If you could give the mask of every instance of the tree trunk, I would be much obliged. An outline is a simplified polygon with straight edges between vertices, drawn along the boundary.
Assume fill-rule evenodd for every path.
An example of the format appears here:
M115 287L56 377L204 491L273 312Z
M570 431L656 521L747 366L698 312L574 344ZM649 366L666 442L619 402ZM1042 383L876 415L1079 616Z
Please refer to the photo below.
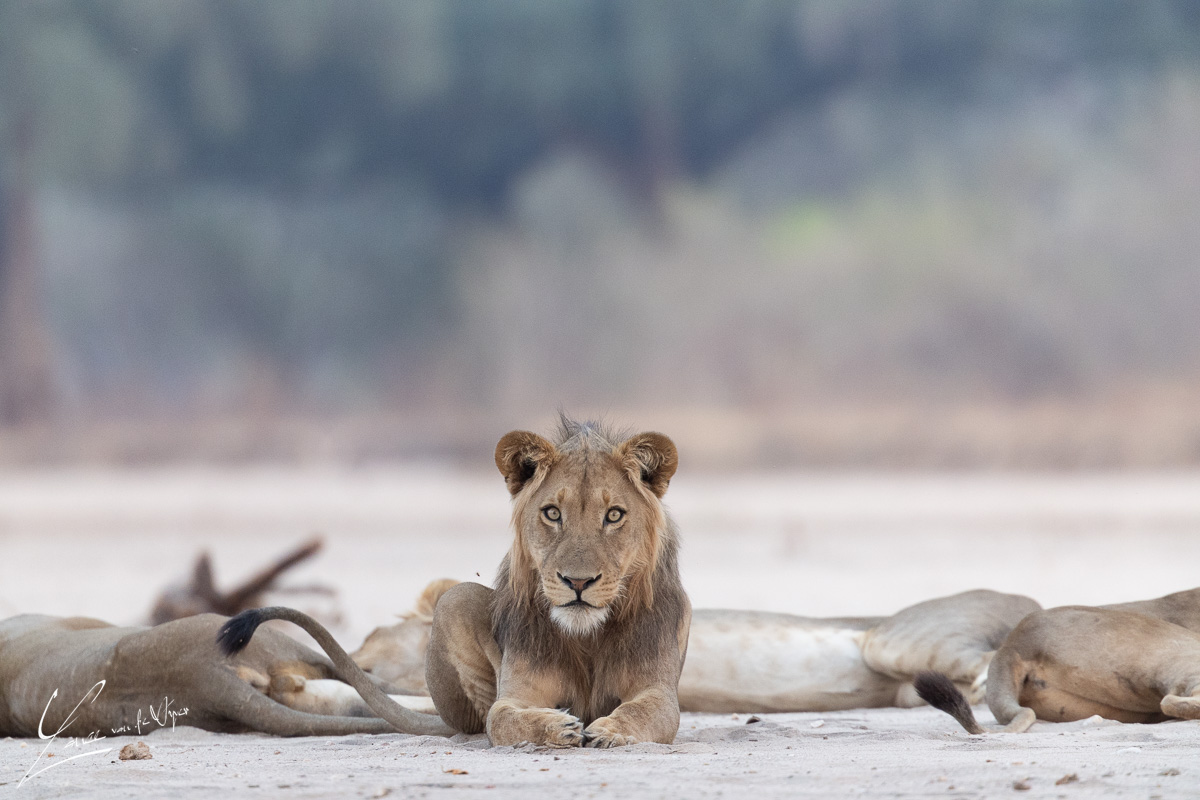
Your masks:
M35 205L28 164L32 153L29 124L23 124L17 138L15 169L9 171L7 183L0 183L0 425L12 426L47 420L53 411L55 398L52 358L41 295L39 262L36 253L37 226Z

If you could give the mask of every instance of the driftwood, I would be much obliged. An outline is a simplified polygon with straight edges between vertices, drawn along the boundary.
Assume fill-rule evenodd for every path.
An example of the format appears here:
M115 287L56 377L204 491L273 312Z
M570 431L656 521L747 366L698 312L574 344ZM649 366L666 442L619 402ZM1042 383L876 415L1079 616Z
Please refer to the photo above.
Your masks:
M318 537L309 541L251 577L241 585L227 592L219 592L215 584L211 559L209 552L202 552L198 557L188 582L170 586L160 595L151 613L150 623L154 625L203 613L214 613L231 617L245 610L263 605L262 596L266 591L276 589L274 583L282 573L319 552L323 546L323 540ZM314 593L333 594L327 587L304 587L303 591Z

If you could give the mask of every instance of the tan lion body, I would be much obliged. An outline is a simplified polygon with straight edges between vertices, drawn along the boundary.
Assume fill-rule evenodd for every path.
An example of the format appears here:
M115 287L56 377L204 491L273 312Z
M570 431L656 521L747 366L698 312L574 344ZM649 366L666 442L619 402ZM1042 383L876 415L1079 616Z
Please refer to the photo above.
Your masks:
M1025 620L1015 629L997 656L989 682L996 681L988 695L989 705L1001 724L1008 724L1030 709L1038 719L1061 722L1083 719L1095 715L1124 722L1158 722L1169 717L1200 718L1200 635L1172 623L1128 611L1071 606L1047 610Z
M747 610L701 609L693 610L686 658L677 690L681 711L733 713L815 711L920 705L910 681L922 670L934 669L951 674L962 689L976 699L982 699L988 665L998 644L1026 614L1039 609L1038 603L1022 596L979 590L916 604L890 617L811 618L788 614ZM402 624L374 631L355 658L365 669L403 689L419 692L426 682L413 680L413 664L425 665L427 633L421 636L422 615L410 613ZM445 579L429 584L417 606L434 605L453 582ZM338 706L342 713L370 713L365 704ZM369 664L358 655L369 650L372 656Z
M1095 715L1122 722L1157 722L1169 718L1200 719L1200 588L1151 600L1100 607L1069 606L1045 610L1027 617L1011 633L995 655L988 673L987 705L1006 732L1020 732L1029 728L1036 719L1059 722L1081 720ZM953 716L971 733L983 733L969 709L934 674L926 678L932 703Z
M203 614L151 627L117 627L94 619L23 615L0 621L0 736L30 737L42 732L49 736L61 729L63 736L85 737L96 731L107 737L120 730L138 732L139 714L145 732L151 709L163 716L163 705L178 714L164 724L188 725L215 731L253 731L283 735L333 735L390 731L391 727L381 720L305 714L279 704L265 695L271 679L288 674L327 679L335 674L329 660L279 632L269 630L235 658L228 660L216 649L215 636L225 617Z
M390 694L391 699L401 706L436 715L425 680L426 656L432 625L434 607L442 595L459 582L449 579L439 579L428 584L418 597L413 610L400 615L401 621L389 626L376 628L365 638L363 645L350 656L365 672L402 694ZM376 715L353 687L339 679L311 679L293 672L272 678L269 693L271 697L291 708L317 714L370 717Z
M742 712L827 711L895 705L903 683L869 669L862 659L862 642L866 632L883 618L816 619L768 612L712 609L699 609L694 612L686 659L679 686L680 710L731 713Z
M678 577L676 532L660 502L678 462L674 445L662 434L641 434L620 440L595 426L566 422L556 444L526 431L507 434L498 445L495 459L514 499L514 544L499 570L495 590L471 582L454 586L437 602L427 662L427 683L440 716L452 727L468 733L486 731L493 745L527 742L554 747L588 746L609 747L641 741L672 742L679 725L678 683L687 643L690 607Z
M401 615L401 621L389 626L376 628L367 636L362 646L350 656L367 672L401 690L417 694L428 694L425 676L427 652L435 605L442 595L459 582L449 579L439 579L428 584L418 598L413 610Z
M922 704L910 683L919 672L932 669L946 674L970 696L982 699L988 667L996 648L1022 618L1041 607L1028 597L977 590L918 603L886 618L813 619L769 612L697 610L694 615L688 658L680 684L680 708L691 711L819 711L888 706L909 707Z

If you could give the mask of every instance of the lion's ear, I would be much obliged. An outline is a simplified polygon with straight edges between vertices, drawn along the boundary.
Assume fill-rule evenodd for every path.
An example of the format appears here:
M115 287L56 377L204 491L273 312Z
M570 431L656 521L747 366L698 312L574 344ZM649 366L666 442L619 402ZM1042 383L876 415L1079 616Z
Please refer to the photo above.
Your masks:
M676 447L670 438L660 433L649 432L635 435L617 447L617 455L625 462L627 469L645 484L657 496L661 498L665 493L678 465L678 456Z
M527 431L514 431L507 434L499 441L495 453L495 461L499 470L504 477L510 493L515 496L534 475L539 467L548 466L557 453L555 446L542 437Z

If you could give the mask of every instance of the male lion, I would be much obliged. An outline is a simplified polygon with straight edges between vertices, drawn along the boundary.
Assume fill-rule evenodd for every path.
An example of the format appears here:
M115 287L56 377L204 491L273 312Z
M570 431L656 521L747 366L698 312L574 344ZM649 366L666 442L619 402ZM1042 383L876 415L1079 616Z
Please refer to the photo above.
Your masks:
M509 745L525 741L555 747L612 747L640 741L672 742L679 726L678 683L690 624L690 606L677 572L677 532L660 501L677 467L677 450L669 438L659 433L643 433L621 440L596 425L564 421L556 444L530 432L516 431L501 438L494 457L514 500L514 543L499 569L494 590L472 583L459 584L445 594L436 605L427 664L427 682L437 710L450 726L467 733L486 731L493 745Z
M265 695L273 679L288 675L332 679L334 667L326 658L278 631L265 630L251 646L229 661L218 652L214 639L225 618L214 614L203 614L151 627L117 627L95 619L23 615L0 621L0 736L62 735L76 737L141 731L161 725L190 725L214 731L242 732L251 731L288 736L391 732L395 726L382 720L309 714L284 706ZM412 733L448 733L438 719L409 711Z
M1067 606L1033 613L1016 626L997 652L989 668L987 698L990 710L1006 732L1024 732L1038 719L1060 722L1079 720L1095 715L1123 722L1157 722L1169 718L1200 719L1200 597L1200 588L1145 601L1099 607ZM986 732L977 722L966 699L941 673L931 672L917 676L917 691L927 702L954 717L970 734Z
M554 747L612 747L640 741L672 742L679 726L678 682L685 655L691 611L677 570L677 532L660 501L678 465L676 447L664 434L644 433L621 439L596 424L564 421L556 444L524 430L508 433L498 444L494 458L514 500L512 547L499 568L495 590L476 583L457 584L441 597L435 608L425 676L436 710L450 727L468 733L486 732L494 746L526 742ZM405 710L388 700L316 621L291 609L271 608L242 613L223 628L220 639L227 652L237 652L266 619L286 619L303 626L329 654L343 679L355 687L372 710L389 721Z

